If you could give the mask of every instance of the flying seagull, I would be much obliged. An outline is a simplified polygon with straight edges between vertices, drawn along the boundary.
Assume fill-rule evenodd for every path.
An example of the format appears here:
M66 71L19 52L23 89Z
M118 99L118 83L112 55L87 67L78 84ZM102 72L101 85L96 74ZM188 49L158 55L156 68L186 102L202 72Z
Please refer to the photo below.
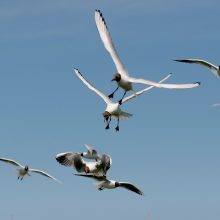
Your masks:
M94 148L86 144L83 145L87 148L87 151L86 152L82 152L81 155L83 157L89 159L93 159L97 161L101 156L100 156Z
M100 10L95 10L95 20L98 31L101 39L104 45L104 46L112 58L117 70L117 73L113 76L112 81L116 81L118 85L118 86L109 96L109 98L113 98L114 93L118 90L119 86L120 87L125 90L124 91L124 95L119 102L121 102L125 95L128 91L134 91L133 88L133 83L136 83L149 85L154 86L159 88L176 89L187 89L196 87L200 85L200 83L198 82L190 84L162 84L152 81L143 79L139 79L132 77L128 74L128 72L121 61L118 55L112 40L111 37L110 33L106 24L106 22Z
M62 165L75 168L77 172L81 173L83 172L87 174L93 174L99 176L105 176L108 170L111 166L112 162L112 160L110 156L105 154L101 155L101 156L97 162L88 162L82 159L80 153L68 152L64 152L66 153L60 153L55 156L56 160Z
M52 176L45 172L37 169L30 168L30 167L26 165L26 166L21 165L21 164L14 160L6 158L0 158L0 162L1 161L14 165L15 166L21 167L18 169L16 169L16 171L18 175L18 179L23 180L24 177L26 176L30 176L29 171L40 174L44 176L52 179L58 182L59 183L60 183L62 182L58 180Z
M208 68L213 72L215 76L220 77L220 66L216 66L213 64L204 60L194 59L177 59L173 61L182 62L189 63L193 64L193 63L201 65Z
M106 123L107 124L105 129L109 129L109 125L111 121L112 118L117 120L116 132L117 131L119 131L119 120L122 119L126 119L132 116L132 114L125 112L121 110L120 105L140 95L144 92L153 88L155 86L150 86L137 92L134 94L130 95L130 96L123 99L122 100L119 104L119 102L114 102L107 96L97 89L86 80L83 76L78 69L74 69L75 72L78 78L92 91L102 98L104 102L105 102L107 106L104 112L103 113L104 120ZM159 82L159 84L167 79L172 75L170 74L167 76Z
M80 176L85 177L92 178L96 180L101 182L100 184L96 185L96 186L98 190L109 189L114 189L118 187L122 187L126 189L134 192L140 195L143 195L143 192L135 186L132 184L128 182L120 182L112 180L107 179L105 176L98 177L94 175L88 174L87 175L83 174L75 174L76 176Z

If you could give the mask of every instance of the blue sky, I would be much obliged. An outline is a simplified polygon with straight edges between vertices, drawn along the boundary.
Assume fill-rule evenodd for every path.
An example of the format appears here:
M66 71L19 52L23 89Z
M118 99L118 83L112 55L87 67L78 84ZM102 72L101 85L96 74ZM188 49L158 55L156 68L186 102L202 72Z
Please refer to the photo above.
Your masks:
M85 1L66 0L30 1L0 1L0 57L1 61L0 72L0 98L1 102L0 115L1 119L0 128L0 156L11 158L35 168L43 169L62 181L62 185L37 175L18 181L13 167L4 163L0 163L1 195L1 203L0 219L29 220L70 218L93 219L97 218L134 220L132 219L153 220L218 219L220 212L219 208L220 196L219 187L220 183L219 140L219 108L211 105L220 102L219 88L220 82L208 69L199 66L173 62L172 59L183 58L200 58L219 65L219 10L220 2L216 0L175 1L171 0L133 1L129 0L105 1ZM94 12L97 8L102 10L116 47L121 58L130 73L135 76L153 80L159 80L172 71L173 75L169 80L170 83L189 83L199 81L203 84L197 89L179 90L153 89L149 92L123 106L124 110L134 114L131 119L120 122L120 132L116 133L114 129L116 122L111 123L111 130L105 131L102 115L105 106L102 100L86 88L73 73L73 67L79 68L86 78L100 90L108 94L117 86L110 80L116 69L110 57L104 48L95 26ZM132 182L146 194L142 197L123 189L107 190L100 192L94 187L93 181L75 177L74 170L59 165L54 158L57 153L68 151L80 152L84 150L84 143L94 146L101 153L109 153L112 157L113 163L108 175L112 179ZM120 90L115 97L117 101L124 92ZM136 90L142 87L136 86Z

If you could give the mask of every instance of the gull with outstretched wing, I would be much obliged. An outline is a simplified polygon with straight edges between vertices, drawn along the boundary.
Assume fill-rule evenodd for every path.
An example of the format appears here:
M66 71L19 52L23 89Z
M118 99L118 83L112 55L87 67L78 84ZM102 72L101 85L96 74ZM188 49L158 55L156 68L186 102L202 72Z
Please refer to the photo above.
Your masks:
M143 192L134 185L128 182L121 182L113 180L110 180L105 177L106 176L101 176L101 177L89 174L75 174L76 176L80 176L84 177L91 178L95 179L97 181L102 182L97 185L96 186L98 190L109 189L114 189L118 187L122 187L126 189L134 192L140 195L143 195Z
M199 82L188 84L164 84L144 79L140 79L132 77L128 74L128 72L121 61L116 50L114 45L109 31L102 13L100 10L95 10L95 20L98 31L101 39L104 45L104 46L110 55L116 67L117 71L117 73L113 76L112 81L116 81L118 85L118 86L109 96L109 98L113 98L114 93L118 90L119 86L120 87L125 90L124 91L123 97L120 99L119 103L123 101L122 100L128 91L134 91L133 88L133 84L135 83L148 85L153 86L160 88L175 89L187 89L196 87L200 85L200 83Z
M117 131L119 131L119 120L124 119L126 119L132 116L132 114L122 111L120 107L121 104L126 102L142 94L143 94L143 92L147 91L153 88L155 86L150 86L135 93L128 97L127 97L120 102L114 102L107 96L97 89L85 79L78 69L74 69L75 73L80 80L92 91L96 94L101 97L106 104L106 108L104 112L103 113L104 120L106 123L106 129L109 129L109 125L111 121L112 118L117 120L116 132ZM168 79L171 75L170 73L168 76L167 76L159 82L159 84Z
M44 176L52 179L58 182L59 183L61 183L61 181L60 181L49 174L41 170L30 168L30 167L26 165L26 166L21 165L21 164L14 160L6 158L0 158L0 161L11 164L15 166L21 167L18 169L16 169L16 171L18 175L18 179L23 180L24 177L26 176L30 176L29 171L32 172L37 173Z

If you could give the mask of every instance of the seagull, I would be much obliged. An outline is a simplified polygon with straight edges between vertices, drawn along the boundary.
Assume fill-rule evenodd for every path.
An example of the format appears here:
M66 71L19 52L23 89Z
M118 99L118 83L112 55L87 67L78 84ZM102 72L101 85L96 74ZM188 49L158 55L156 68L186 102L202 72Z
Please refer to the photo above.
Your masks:
M97 162L88 162L83 160L80 154L81 153L68 152L64 152L66 153L60 153L55 156L56 160L62 165L75 168L77 172L81 173L83 172L87 174L93 174L99 176L105 176L108 170L111 166L112 162L112 160L110 156L105 154L101 155L101 156Z
M74 69L75 72L78 78L92 91L102 98L104 102L105 102L107 106L104 112L103 111L104 123L105 121L107 125L106 125L105 129L109 129L109 125L111 121L112 118L117 120L116 132L117 131L119 131L119 120L122 119L126 119L132 116L132 114L125 112L121 110L120 105L140 95L144 92L153 88L155 86L150 86L135 93L121 100L123 101L119 102L114 102L107 96L97 89L86 80L83 76L78 69ZM168 76L167 76L158 83L160 83L168 79L171 75L170 73Z
M159 88L176 89L187 89L196 87L200 85L200 83L198 82L190 84L162 84L152 81L143 79L139 79L132 77L128 74L128 72L121 61L118 55L112 40L111 37L110 33L106 24L106 22L100 10L95 10L95 20L98 31L101 39L104 45L104 46L112 58L117 70L117 73L113 76L112 81L116 81L118 85L118 86L109 96L109 98L113 98L114 94L119 88L120 87L125 90L123 96L119 102L121 102L124 97L128 91L134 91L133 88L133 83L136 83L149 85L154 86Z
M220 66L216 66L213 64L204 60L194 59L175 59L177 60L173 60L178 62L193 63L198 64L204 66L208 68L213 72L215 76L220 77Z
M85 177L92 178L96 180L101 182L100 184L96 185L96 186L98 190L109 189L114 189L118 187L122 187L126 189L134 192L140 195L144 195L142 191L132 184L128 182L119 182L114 180L110 180L108 179L104 176L98 176L98 177L94 175L88 174L89 175L81 174L75 174L76 176L80 176Z
M86 152L82 152L81 155L83 157L89 159L93 159L97 161L100 157L100 155L98 155L97 151L92 147L86 144L83 145L87 148L87 151Z
M0 158L0 162L1 161L14 165L15 166L21 167L18 169L16 169L16 173L18 174L18 179L23 180L24 177L26 176L30 176L29 171L40 174L47 177L52 179L58 182L59 183L60 183L62 182L58 180L52 176L45 172L37 169L30 168L30 167L26 165L26 166L21 165L21 164L14 160L6 158Z

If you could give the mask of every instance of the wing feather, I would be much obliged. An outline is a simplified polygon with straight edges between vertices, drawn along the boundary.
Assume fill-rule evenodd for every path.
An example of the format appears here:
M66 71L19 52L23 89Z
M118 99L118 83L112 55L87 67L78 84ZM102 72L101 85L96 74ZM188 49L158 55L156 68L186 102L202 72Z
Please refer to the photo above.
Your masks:
M75 72L79 79L92 91L98 95L103 99L106 104L112 103L112 101L105 95L97 89L84 78L78 69L74 69Z
M140 195L144 195L144 193L142 191L132 184L127 182L119 182L119 186L122 187L123 187L136 193Z
M122 100L122 103L124 103L136 97L149 90L153 88L154 88L154 86L150 86L146 88L134 93L134 94L131 95L127 97ZM161 83L165 81L169 78L171 77L169 76L173 75L171 73L168 75L160 81L158 82Z
M0 162L1 161L12 164L12 165L22 167L20 168L24 168L25 167L16 161L11 159L5 158L0 158Z
M143 79L139 79L131 77L129 77L129 81L133 83L135 83L144 84L154 86L158 88L176 89L187 89L194 88L200 85L202 83L198 82L189 84L167 84L159 83L152 81Z
M63 183L61 181L55 178L49 174L41 170L35 169L30 168L29 170L32 172L34 172L44 176L52 179L59 183Z
M98 31L101 39L104 45L104 46L112 58L118 72L123 75L127 75L128 77L128 73L120 59L118 55L114 45L110 34L107 27L106 22L100 10L96 10L95 13L95 20Z
M173 61L182 62L189 63L193 64L193 63L201 65L208 68L213 72L215 76L220 77L220 71L219 67L218 67L215 65L211 63L204 60L196 59L177 59Z

